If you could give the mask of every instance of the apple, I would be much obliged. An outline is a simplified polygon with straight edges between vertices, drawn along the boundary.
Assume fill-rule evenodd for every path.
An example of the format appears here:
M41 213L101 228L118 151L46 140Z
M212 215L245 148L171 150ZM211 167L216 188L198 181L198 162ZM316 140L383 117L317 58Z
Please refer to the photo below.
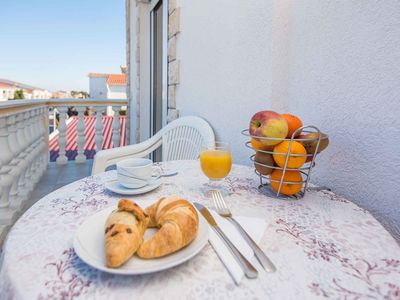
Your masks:
M275 112L271 111L260 111L253 115L250 122L249 131L251 136L256 140L262 144L266 146L276 145L282 141L280 140L268 140L264 139L254 138L254 136L274 138L282 139L286 137L288 132L288 125L286 119L279 114Z

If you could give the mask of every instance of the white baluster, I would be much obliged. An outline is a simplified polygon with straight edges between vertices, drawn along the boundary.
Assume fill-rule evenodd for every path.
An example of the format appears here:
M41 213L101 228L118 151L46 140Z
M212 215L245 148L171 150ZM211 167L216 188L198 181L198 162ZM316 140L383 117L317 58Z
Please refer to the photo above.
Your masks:
M19 166L21 170L21 173L18 179L17 192L19 201L23 201L27 199L28 193L28 186L25 180L25 176L28 171L28 167L30 163L27 159L29 152L28 153L29 147L29 141L24 134L26 123L25 117L25 113L22 112L17 114L16 120L16 124L17 130L16 135L18 142L21 147L21 151L19 155ZM19 206L19 202L17 205Z
M96 112L95 134L95 140L96 148L96 152L98 152L103 149L101 149L103 141L103 134L102 132L103 128L102 115L103 107L101 106L97 106L93 108Z
M32 174L31 178L32 182L33 187L37 179L39 179L40 175L40 173L38 169L39 163L38 165L37 157L39 153L40 141L38 138L38 134L37 130L38 124L38 113L37 109L35 109L30 111L31 124L30 125L30 135L31 135L33 139L32 144L32 159L31 157L32 162L31 166Z
M20 161L20 154L23 150L17 138L16 115L12 115L7 118L7 122L9 134L8 139L11 150L13 154L13 158L10 163L11 167L10 174L12 177L12 184L9 196L10 206L18 207L20 202L18 195L18 182L22 172Z
M10 163L13 157L13 154L9 146L9 135L7 123L7 117L1 117L0 120L0 159L1 163L0 174L0 185L1 189L0 198L0 224L6 224L9 217L9 213L7 209L10 203L9 199L9 195L13 181L13 177L10 175L11 167Z
M120 121L120 117L119 113L121 108L120 106L115 106L117 107L113 107L114 111L114 115L112 127L113 134L112 138L113 142L113 147L115 148L120 146L120 129L121 125Z
M40 155L42 148L42 143L40 131L40 109L36 109L32 111L32 119L33 123L31 127L32 131L32 135L34 138L34 145L33 143L34 148L32 152L33 152L33 156L32 160L31 167L33 174L32 179L31 177L32 185L33 186L35 186L38 181L39 181L42 174L42 172L40 169Z
M58 128L59 134L58 138L59 150L59 155L56 160L57 164L66 164L68 161L68 159L65 154L66 154L67 135L66 114L69 108L65 107L58 107L59 115L59 123Z
M24 114L24 120L25 124L24 129L24 134L25 138L28 142L29 146L27 148L27 155L26 159L29 163L30 164L25 173L25 181L28 191L31 191L33 188L32 179L34 176L34 170L31 163L33 159L33 153L35 142L34 138L32 135L32 125L33 127L31 112L33 111L29 111L25 113Z
M41 167L41 176L46 170L48 165L49 159L49 110L47 106L46 106L42 108L42 117L41 130L42 142L42 146L43 152L42 150Z
M86 157L84 154L85 134L84 135L85 128L84 117L84 113L86 109L87 108L83 106L79 106L75 109L79 112L78 113L77 134L77 138L78 154L76 158L76 163L82 163L86 162Z
M130 111L130 106L128 105L126 109L125 120L125 145L129 145L130 141Z

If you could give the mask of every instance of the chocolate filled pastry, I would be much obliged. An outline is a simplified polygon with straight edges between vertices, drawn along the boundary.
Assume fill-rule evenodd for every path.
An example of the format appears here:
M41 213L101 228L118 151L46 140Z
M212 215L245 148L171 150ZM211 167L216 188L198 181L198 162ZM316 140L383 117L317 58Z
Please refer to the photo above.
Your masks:
M119 267L133 256L143 241L144 233L148 225L150 219L142 209L135 202L125 199L121 199L118 204L118 209L112 212L107 219L105 226L105 245L107 266L113 268Z

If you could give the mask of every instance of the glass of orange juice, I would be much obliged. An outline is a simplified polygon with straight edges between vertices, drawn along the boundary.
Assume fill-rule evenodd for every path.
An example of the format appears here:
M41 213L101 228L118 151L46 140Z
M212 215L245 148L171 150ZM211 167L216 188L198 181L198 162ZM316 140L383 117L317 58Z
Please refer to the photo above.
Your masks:
M211 189L222 189L215 182L223 180L229 173L231 169L232 163L232 155L228 143L222 142L216 142L215 145L206 146L201 150L200 155L200 162L201 168L203 172L210 180L209 185ZM222 190L225 195L226 191Z

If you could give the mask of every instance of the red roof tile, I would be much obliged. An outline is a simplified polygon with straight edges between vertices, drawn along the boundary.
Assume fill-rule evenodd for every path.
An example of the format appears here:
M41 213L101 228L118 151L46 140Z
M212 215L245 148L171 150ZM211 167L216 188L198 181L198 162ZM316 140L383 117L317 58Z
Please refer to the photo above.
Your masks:
M106 81L108 85L125 85L126 83L126 74L115 74L97 73L89 73L88 76L91 77L106 77L107 79L107 81Z
M12 85L7 83L0 82L0 87L12 88L16 88Z
M108 76L107 83L107 84L112 85L125 85L126 83L126 75L124 74L111 74Z

